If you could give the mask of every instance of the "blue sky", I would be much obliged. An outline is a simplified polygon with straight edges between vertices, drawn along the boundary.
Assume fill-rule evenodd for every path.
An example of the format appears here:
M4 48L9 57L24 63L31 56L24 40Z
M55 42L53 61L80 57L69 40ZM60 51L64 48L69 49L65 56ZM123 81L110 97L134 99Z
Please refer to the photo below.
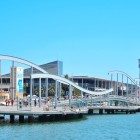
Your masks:
M10 55L26 59L37 64L41 64L52 61L57 60L63 61L64 69L64 74L93 76L97 77L108 78L107 71L114 70L120 70L124 71L135 78L138 77L138 60L140 57L140 10L139 6L140 2L139 0L71 0L19 0L6 0L4 1L0 0L0 54ZM6 65L4 65L3 72L6 72Z

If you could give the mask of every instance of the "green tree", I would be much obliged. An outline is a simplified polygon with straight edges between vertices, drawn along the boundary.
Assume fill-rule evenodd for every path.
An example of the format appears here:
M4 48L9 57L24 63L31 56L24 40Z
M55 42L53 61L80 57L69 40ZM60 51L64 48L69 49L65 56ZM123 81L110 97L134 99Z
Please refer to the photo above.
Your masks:
M69 75L67 73L66 75L65 73L64 78L69 79Z

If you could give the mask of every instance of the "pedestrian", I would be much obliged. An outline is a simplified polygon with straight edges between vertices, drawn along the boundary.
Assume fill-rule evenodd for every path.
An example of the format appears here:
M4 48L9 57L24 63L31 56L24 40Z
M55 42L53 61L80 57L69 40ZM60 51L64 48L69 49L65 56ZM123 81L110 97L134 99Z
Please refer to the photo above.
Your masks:
M14 102L13 98L11 101L11 106L13 106Z
M8 100L8 107L10 104L10 100Z
M20 98L19 103L19 107L22 108L22 100Z
M6 101L6 107L8 104L8 100L6 98L5 103Z

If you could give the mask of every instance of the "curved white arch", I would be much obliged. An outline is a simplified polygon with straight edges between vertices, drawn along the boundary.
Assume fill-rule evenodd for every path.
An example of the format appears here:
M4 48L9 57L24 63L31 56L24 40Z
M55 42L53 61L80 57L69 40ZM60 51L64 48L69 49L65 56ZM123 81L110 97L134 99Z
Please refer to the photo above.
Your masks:
M11 56L5 55L0 55L0 60L6 60L18 62L24 64L35 68L43 73L49 73L37 65L33 63L23 59Z
M61 81L68 84L68 85L72 85L73 86L81 91L82 91L89 94L96 95L102 95L107 94L113 91L113 89L112 88L108 90L100 92L91 91L83 88L77 85L71 81L62 77L50 74L32 74L31 77L32 79L37 78L51 78L57 81L60 81L61 83Z
M132 77L127 74L126 73L122 71L114 70L115 71L111 71L107 74L116 74L114 73L118 74L122 74L129 78L132 82L132 83L139 87L140 87L139 85L137 85L137 84Z

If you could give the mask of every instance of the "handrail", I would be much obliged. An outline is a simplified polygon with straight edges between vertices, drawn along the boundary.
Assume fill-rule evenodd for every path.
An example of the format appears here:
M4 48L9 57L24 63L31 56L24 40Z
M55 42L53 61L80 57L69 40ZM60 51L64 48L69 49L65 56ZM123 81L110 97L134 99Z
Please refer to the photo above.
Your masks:
M107 74L115 74L113 73L119 74L123 74L124 75L132 81L132 83L138 87L140 87L138 84L137 86L137 84L131 76L130 76L126 73L122 71L114 70L115 71L111 71Z
M33 63L23 59L16 57L5 55L0 55L0 60L6 60L18 62L24 64L35 68L43 73L49 73L37 65Z

